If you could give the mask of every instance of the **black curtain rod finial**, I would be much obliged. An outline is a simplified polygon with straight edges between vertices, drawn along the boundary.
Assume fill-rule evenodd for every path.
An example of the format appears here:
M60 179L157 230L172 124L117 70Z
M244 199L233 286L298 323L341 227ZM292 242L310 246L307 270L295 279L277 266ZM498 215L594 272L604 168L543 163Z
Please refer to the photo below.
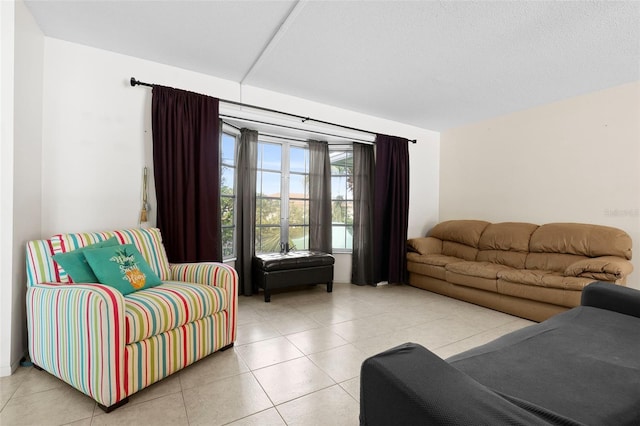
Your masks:
M149 87L153 87L153 85L148 83L143 82L135 79L135 77L131 77L130 80L130 85L133 86L140 85Z

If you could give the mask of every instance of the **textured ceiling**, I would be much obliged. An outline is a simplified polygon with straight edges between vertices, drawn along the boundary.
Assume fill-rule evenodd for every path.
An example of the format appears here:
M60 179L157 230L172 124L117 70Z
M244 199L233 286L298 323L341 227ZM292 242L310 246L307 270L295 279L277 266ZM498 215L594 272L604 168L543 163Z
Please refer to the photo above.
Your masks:
M45 35L159 62L239 82L429 129L441 130L640 79L640 1L547 2L323 1L25 1Z

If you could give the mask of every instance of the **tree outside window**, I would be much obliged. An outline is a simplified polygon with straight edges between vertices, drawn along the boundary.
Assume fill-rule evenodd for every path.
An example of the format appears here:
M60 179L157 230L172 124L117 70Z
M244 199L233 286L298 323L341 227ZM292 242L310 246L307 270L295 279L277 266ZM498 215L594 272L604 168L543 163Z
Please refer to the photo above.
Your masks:
M303 250L309 248L309 149L302 145L298 146L288 142L266 142L261 140L258 144L258 155L256 197L256 253L280 252L281 243L288 243L291 249Z
M223 132L221 144L221 182L220 201L221 209L222 241L222 249L223 259L229 259L235 257L236 253L235 246L235 238L236 220L235 216L236 194L235 176L236 170L236 135L229 133Z

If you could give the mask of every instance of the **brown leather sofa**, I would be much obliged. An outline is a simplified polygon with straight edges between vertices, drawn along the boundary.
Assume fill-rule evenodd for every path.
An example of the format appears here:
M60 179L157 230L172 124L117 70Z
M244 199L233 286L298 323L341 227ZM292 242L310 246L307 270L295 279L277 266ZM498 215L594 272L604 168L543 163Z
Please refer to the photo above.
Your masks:
M424 237L408 240L407 266L410 285L536 321L542 321L554 315L579 305L583 287L595 281L605 281L625 286L627 276L632 272L632 242L628 233L616 228L597 225L570 223L553 223L542 225L512 222L497 223L475 220L453 220L439 223Z

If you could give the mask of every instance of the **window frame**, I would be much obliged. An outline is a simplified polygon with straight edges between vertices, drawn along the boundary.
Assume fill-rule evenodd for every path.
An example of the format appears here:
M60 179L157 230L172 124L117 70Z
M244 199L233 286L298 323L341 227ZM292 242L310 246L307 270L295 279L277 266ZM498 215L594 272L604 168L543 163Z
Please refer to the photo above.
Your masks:
M353 144L329 144L329 154L331 157L331 153L341 152L350 153L351 159L351 172L349 173L333 174L333 165L331 168L331 199L332 221L331 225L332 239L332 253L353 253L353 217L350 224L346 219L343 223L336 223L333 216L334 208L334 203L338 202L342 202L346 203L345 215L349 210L349 202L351 205L351 212L355 208L353 194L353 188L351 188L351 198L348 197L349 192L348 187L349 176L352 180L353 172ZM345 186L344 190L346 198L342 199L333 198L334 189L333 186L333 181L334 177L345 178ZM335 247L333 239L333 230L335 226L344 228L345 239L344 243L345 247ZM351 247L349 248L346 239L348 228L351 228L351 234L352 238L351 243Z
M306 228L306 232L302 231L305 238L306 247L294 247L298 250L308 250L309 220L308 214L305 215L303 210L303 223L291 223L290 213L290 204L291 200L302 201L308 206L309 200L308 182L309 170L309 148L307 142L288 139L271 137L264 135L259 135L258 142L258 150L261 150L261 144L271 144L280 146L281 151L280 160L280 170L265 168L260 164L257 165L257 182L261 172L276 172L280 173L280 196L278 197L259 195L258 186L258 181L256 185L256 223L255 227L256 239L255 249L256 253L266 253L271 251L262 251L262 246L258 247L257 240L260 233L260 228L279 228L280 243L283 242L292 243L291 238L291 227L299 227ZM265 199L280 200L280 221L279 225L267 224L260 223L261 218L258 212L259 203ZM290 192L291 174L301 176L307 176L307 181L305 198L296 197L292 198ZM291 148L298 148L306 151L305 158L306 172L291 171ZM290 244L290 249L295 248ZM277 249L276 251L280 250L279 245Z
M222 262L235 261L237 257L237 180L238 175L237 168L237 161L238 145L240 134L238 130L229 125L223 124L221 131L220 148L220 202L222 249ZM231 136L234 140L233 149L233 164L226 164L222 155L223 149L223 142L222 140L225 135ZM225 225L222 220L224 203L222 198L228 198L232 199L233 220L231 225ZM233 182L231 195L223 194L223 174L225 167L233 169ZM232 253L225 256L224 239L225 230L232 229Z

